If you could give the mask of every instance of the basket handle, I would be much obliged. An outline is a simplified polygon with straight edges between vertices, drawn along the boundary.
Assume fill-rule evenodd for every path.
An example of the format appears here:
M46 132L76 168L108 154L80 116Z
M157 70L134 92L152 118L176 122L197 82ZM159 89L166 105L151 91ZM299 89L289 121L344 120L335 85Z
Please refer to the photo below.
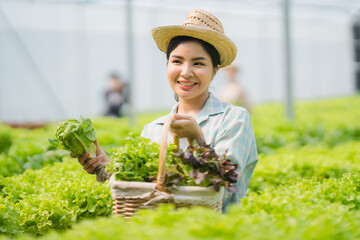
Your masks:
M165 167L167 150L167 138L170 126L174 118L170 115L166 120L163 126L161 138L160 148L159 157L159 161L158 172L156 188L157 189L164 192L169 192L165 185L164 186L165 181L165 177L166 171ZM179 146L179 139L175 137L174 139L174 143L178 148Z

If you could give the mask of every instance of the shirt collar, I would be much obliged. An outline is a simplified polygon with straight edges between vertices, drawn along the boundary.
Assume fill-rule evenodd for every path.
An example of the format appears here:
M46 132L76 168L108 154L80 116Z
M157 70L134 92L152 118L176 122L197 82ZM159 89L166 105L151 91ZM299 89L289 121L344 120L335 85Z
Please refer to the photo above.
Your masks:
M210 116L218 114L224 112L225 107L224 103L220 102L217 98L210 93L209 92L209 97L206 102L204 106L197 116L196 119L197 123L199 124L202 122L206 121L209 117ZM178 104L177 102L172 108L169 114L165 116L161 117L156 120L155 119L155 123L163 124L168 116L173 114L177 112Z

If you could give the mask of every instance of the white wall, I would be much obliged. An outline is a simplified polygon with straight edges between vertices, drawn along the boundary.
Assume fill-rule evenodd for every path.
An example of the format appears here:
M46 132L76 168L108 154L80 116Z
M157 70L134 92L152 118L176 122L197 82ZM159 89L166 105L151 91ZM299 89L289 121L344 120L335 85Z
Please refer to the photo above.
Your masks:
M0 8L0 121L29 121L58 120L72 117L101 115L104 111L103 92L107 82L107 74L113 70L118 70L124 78L128 76L128 64L126 54L126 28L125 5L121 3L99 3L87 4L2 1ZM165 68L165 54L158 50L151 36L151 28L163 25L180 24L191 9L202 8L211 12L221 20L227 34L238 45L238 56L235 61L242 69L239 80L247 90L253 102L276 101L283 100L284 94L282 21L280 8L273 7L269 9L262 7L258 9L226 4L219 1L182 1L181 5L168 4L164 1L137 1L134 5L134 51L135 55L134 102L137 111L161 110L170 108L174 102L172 93L167 82ZM304 13L295 9L293 17L294 91L296 99L303 99L347 95L355 92L352 59L352 48L350 18L346 15L329 12ZM212 89L215 93L217 88L224 80L224 75L221 70L213 82Z

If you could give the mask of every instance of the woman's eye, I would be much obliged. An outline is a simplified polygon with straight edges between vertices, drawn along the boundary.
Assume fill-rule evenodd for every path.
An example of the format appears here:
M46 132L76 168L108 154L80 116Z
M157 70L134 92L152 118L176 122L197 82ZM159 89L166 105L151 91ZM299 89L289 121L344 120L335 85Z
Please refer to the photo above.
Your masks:
M181 63L181 61L179 60L173 60L172 63Z
M196 62L194 65L205 66L203 65L206 65L201 62Z

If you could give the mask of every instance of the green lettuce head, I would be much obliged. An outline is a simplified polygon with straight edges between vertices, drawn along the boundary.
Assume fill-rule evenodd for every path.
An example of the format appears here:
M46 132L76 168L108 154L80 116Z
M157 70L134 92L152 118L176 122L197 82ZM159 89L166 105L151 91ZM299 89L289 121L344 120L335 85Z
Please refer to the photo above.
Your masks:
M55 146L72 152L75 157L80 157L87 152L91 153L90 154L89 158L92 158L96 156L96 147L94 143L95 139L96 139L95 132L94 128L90 119L81 117L80 121L74 119L68 120L59 124L56 130L55 135L56 139L49 139L50 144Z

